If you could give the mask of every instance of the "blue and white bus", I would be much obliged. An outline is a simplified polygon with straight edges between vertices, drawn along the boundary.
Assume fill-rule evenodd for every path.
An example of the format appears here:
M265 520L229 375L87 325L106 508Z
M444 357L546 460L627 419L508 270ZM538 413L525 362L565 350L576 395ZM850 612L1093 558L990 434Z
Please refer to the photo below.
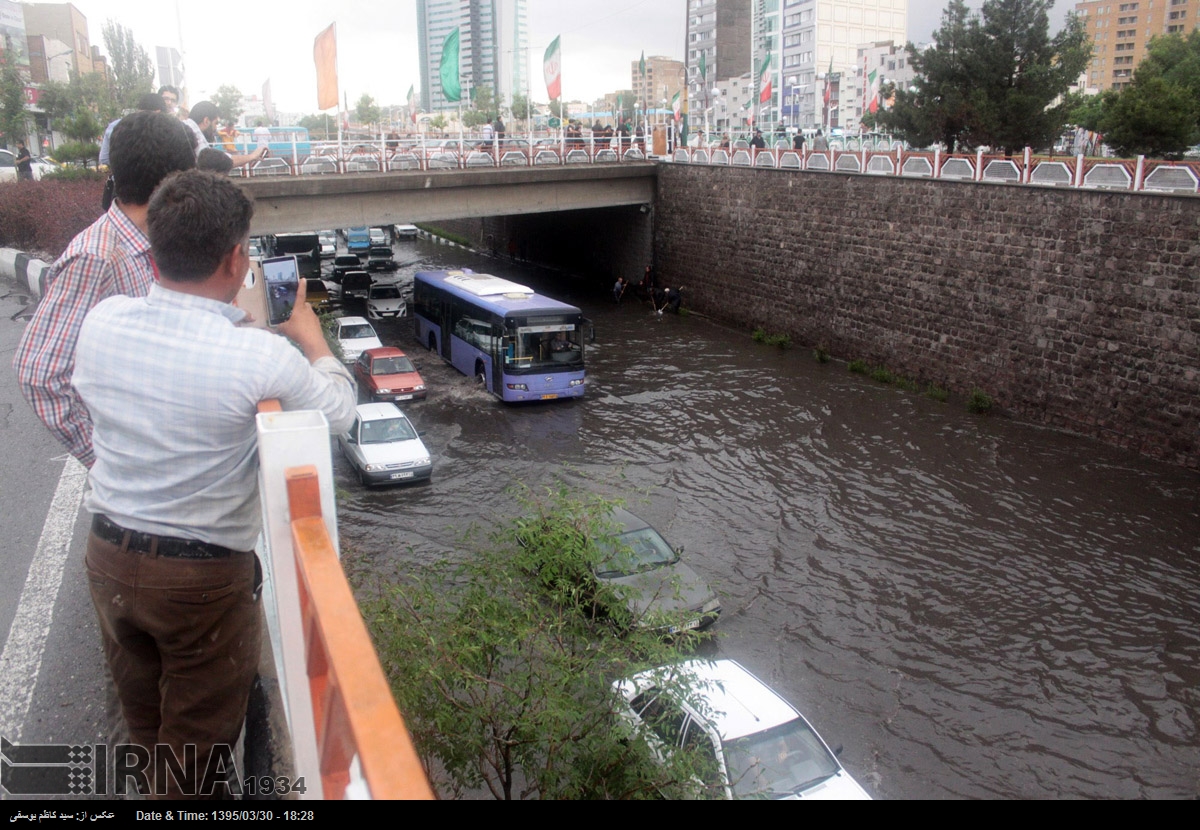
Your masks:
M417 272L414 283L415 334L421 344L438 353L463 374L480 379L483 387L506 402L537 401L582 397L585 391L584 344L585 320L579 308L536 294L532 289L494 276L464 271Z
M269 153L273 157L282 158L290 162L301 163L312 154L312 146L308 130L304 127L292 126L290 127L270 127ZM257 147L259 143L253 134L254 127L243 127L238 129L236 140L236 152L244 154L252 153ZM220 135L213 146L223 146Z

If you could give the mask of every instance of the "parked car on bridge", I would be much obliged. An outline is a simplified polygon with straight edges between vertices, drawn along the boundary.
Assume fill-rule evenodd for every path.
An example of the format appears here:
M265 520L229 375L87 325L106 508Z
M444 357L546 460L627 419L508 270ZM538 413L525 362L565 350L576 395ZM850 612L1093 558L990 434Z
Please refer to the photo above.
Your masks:
M338 435L338 442L343 454L354 469L362 485L411 483L430 479L432 471L432 458L410 421L394 403L359 404L356 418L349 432Z
M645 740L652 752L662 760L682 748L695 748L710 764L703 764L709 774L695 783L696 794L715 791L729 798L807 799L812 800L870 800L869 794L847 773L833 752L799 711L734 660L694 660L675 667L654 668L612 685L620 701L619 717L631 734Z
M355 363L354 372L362 395L371 401L397 403L416 400L425 400L427 396L426 384L409 357L399 349L392 346L364 350Z

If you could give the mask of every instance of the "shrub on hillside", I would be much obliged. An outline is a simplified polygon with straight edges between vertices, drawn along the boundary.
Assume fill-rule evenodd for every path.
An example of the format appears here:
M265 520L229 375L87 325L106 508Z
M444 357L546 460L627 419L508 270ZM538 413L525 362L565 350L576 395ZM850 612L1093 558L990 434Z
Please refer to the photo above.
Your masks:
M101 216L101 204L104 180L83 181L25 181L0 184L0 247L13 248L33 254L43 254L55 259L63 251L73 237Z

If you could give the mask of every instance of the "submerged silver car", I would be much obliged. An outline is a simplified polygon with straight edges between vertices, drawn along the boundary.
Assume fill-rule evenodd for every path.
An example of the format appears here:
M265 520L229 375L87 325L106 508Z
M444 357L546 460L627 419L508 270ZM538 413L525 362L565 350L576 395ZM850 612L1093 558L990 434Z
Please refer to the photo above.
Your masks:
M705 581L689 566L681 561L682 549L675 549L647 522L626 510L618 508L611 515L617 531L614 545L603 539L600 544L604 557L596 567L595 574L598 579L619 588L629 610L640 626L654 628L662 627L673 633L683 630L702 629L716 620L721 611L720 601ZM665 617L670 617L674 622L663 624Z

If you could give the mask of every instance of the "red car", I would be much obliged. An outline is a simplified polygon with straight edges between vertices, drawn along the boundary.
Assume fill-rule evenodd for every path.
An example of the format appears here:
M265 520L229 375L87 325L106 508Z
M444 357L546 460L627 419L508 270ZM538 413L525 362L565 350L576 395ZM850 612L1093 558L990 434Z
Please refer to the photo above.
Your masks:
M355 363L355 373L361 393L372 402L401 402L427 399L427 392L425 383L409 358L399 349L392 347L384 347L365 350Z

